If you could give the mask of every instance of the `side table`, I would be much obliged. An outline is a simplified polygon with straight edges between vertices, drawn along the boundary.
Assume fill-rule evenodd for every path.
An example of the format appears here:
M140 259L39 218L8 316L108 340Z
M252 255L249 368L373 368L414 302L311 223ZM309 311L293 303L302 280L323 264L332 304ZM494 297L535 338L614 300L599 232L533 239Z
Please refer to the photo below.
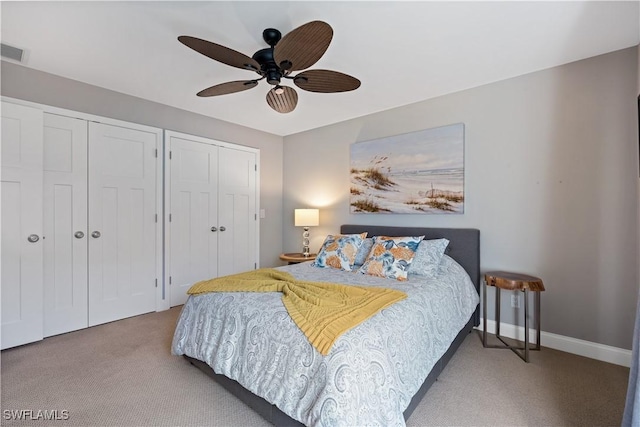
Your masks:
M535 292L534 309L534 316L536 327L536 346L530 350L540 350L540 293L545 290L542 280L540 278L523 274L499 271L485 273L486 286L483 287L483 346L493 348L509 348L526 362L529 363L529 352L530 348L529 337L529 325L528 302L529 292ZM500 294L502 289L509 290L515 290L524 292L524 320L525 338L523 347L514 347L505 342L500 335ZM496 290L495 315L496 327L496 336L505 346L487 344L487 286L494 286ZM519 352L524 349L524 353Z
M282 261L286 261L289 264L295 264L307 261L315 260L317 254L310 254L306 258L303 253L282 253L279 257Z

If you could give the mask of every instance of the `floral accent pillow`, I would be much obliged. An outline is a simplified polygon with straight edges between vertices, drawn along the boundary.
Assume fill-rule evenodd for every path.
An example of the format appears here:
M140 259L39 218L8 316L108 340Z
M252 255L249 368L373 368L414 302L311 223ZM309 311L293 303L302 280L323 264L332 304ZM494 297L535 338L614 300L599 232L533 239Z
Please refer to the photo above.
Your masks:
M438 276L439 266L441 261L449 244L449 240L443 238L439 239L423 240L418 247L414 258L408 270L408 274L413 274L422 276L433 277Z
M425 236L392 237L384 236L374 236L373 246L366 261L360 269L361 273L375 276L395 279L401 281L406 281L408 270L415 256L416 251L420 242Z
M351 271L357 252L363 241L366 237L367 233L347 235L328 235L325 240L317 256L312 265L316 267L327 268L334 268L347 271Z

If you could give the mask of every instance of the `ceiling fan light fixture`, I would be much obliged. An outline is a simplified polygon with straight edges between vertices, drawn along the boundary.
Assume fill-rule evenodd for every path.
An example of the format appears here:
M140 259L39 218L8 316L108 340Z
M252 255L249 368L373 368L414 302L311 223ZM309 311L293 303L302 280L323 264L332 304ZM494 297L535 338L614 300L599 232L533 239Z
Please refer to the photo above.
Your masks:
M289 113L293 111L297 105L298 97L297 93L292 87L286 86L279 86L283 93L276 93L276 86L267 92L266 99L269 106L274 110L280 113Z

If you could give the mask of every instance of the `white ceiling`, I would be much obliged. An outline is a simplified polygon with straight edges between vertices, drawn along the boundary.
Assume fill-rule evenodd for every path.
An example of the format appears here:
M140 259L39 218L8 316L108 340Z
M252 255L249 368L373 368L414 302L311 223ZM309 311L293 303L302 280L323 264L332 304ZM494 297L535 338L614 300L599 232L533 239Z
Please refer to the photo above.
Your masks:
M12 2L2 1L1 6L1 42L25 49L25 66L283 136L353 118L636 45L640 42L640 11L638 1L616 2L367 2L361 1L209 2ZM266 45L262 39L262 31L269 27L277 28L284 34L311 20L322 20L333 26L334 36L329 49L312 69L330 69L353 75L363 82L357 91L335 94L311 93L298 89L299 101L295 112L281 115L268 107L265 98L269 85L263 81L255 88L244 92L209 98L195 97L198 91L218 83L254 78L255 74L219 63L193 51L176 41L179 35L191 35L230 47L249 56Z

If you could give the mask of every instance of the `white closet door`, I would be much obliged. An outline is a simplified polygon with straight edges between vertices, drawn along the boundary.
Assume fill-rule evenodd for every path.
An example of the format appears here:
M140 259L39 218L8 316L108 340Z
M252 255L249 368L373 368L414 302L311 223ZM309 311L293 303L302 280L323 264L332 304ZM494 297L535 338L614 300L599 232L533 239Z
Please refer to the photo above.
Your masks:
M1 345L3 349L43 339L43 230L42 226L43 162L43 112L36 109L3 102L2 106L1 139L1 182L0 186L1 200L1 311Z
M44 337L88 327L87 273L87 121L78 119L45 113L44 118L44 233L46 237L44 244Z
M170 211L171 215L170 228L170 306L183 305L187 298L186 292L193 283L218 276L218 238L221 233L218 229L217 213L218 207L218 147L208 144L174 136L169 136L169 148L171 152L170 169Z
M157 137L154 133L91 122L89 126L89 228L89 326L153 311L156 307L155 297L156 275L155 253L156 247L156 161Z
M220 166L219 177L219 222L220 226L219 247L219 261L218 275L223 276L257 268L257 238L256 234L257 226L256 191L256 153L221 147L219 161Z

